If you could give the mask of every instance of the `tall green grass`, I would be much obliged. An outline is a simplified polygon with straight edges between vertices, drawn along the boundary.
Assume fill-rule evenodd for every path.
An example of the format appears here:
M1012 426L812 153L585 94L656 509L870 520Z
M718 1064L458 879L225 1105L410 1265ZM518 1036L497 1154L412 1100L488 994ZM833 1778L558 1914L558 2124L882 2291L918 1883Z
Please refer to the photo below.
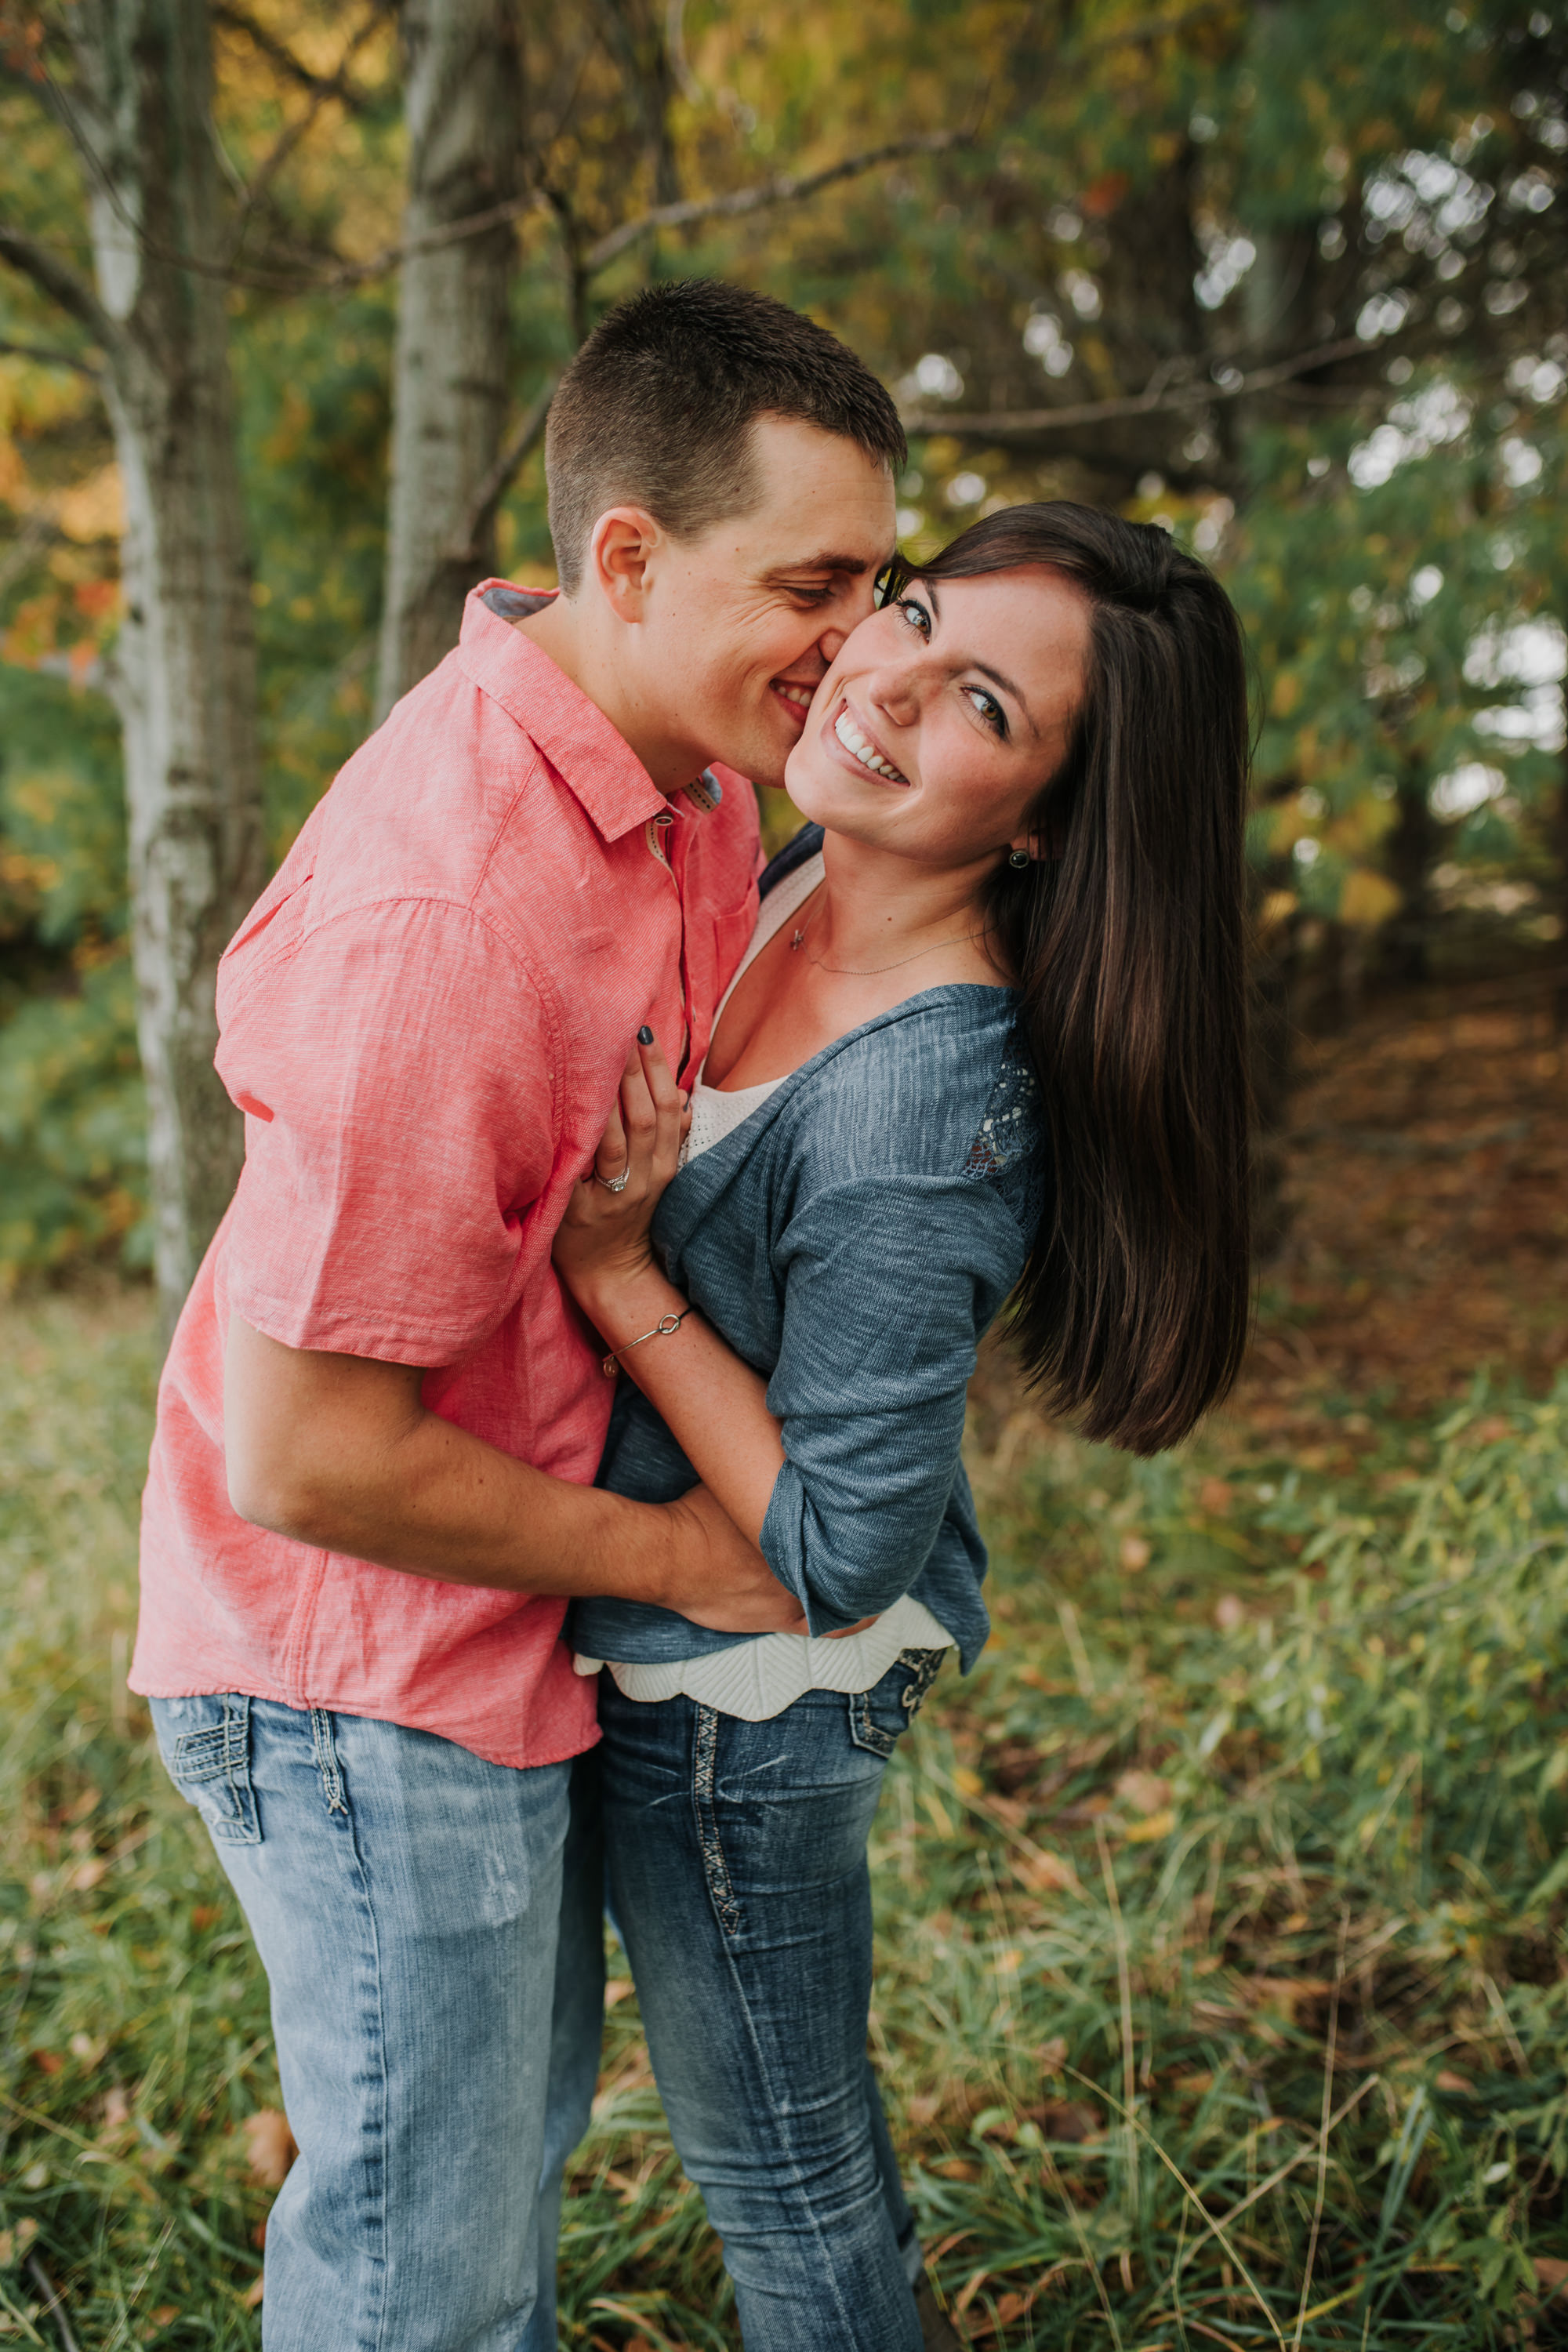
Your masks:
M975 1473L995 1552L997 1638L967 1684L944 1675L891 1774L875 1843L881 1954L873 2036L940 2287L974 2340L997 2347L1468 2347L1568 2341L1568 2004L1561 1927L1568 1890L1567 1385L1546 1402L1479 1395L1434 1428L1385 1431L1356 1473L1322 1490L1221 1428L1189 1457L1136 1465L1053 1438L1016 1468L979 1456ZM260 2230L270 2191L249 2176L247 2119L279 2102L261 1979L204 1833L165 1784L122 1676L132 1604L135 1508L151 1403L151 1347L141 1305L113 1298L6 1310L0 1360L0 2338L91 2351L257 2343ZM719 2259L664 2137L631 1991L616 1984L597 2117L568 2201L561 2334L571 2346L734 2344Z

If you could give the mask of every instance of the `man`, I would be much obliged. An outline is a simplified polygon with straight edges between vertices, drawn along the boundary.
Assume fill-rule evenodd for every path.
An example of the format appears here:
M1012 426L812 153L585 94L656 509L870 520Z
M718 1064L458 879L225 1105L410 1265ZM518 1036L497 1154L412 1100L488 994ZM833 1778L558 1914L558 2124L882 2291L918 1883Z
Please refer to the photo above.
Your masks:
M268 2221L263 2333L269 2352L518 2352L536 2301L538 2191L570 1761L595 1742L592 1696L557 1639L566 1594L647 1597L735 1631L794 1622L795 1601L702 1492L662 1510L594 1489L611 1386L549 1265L553 1230L596 1145L635 1033L650 1027L676 1067L694 1070L755 916L756 821L747 776L776 785L818 679L870 601L893 539L893 472L905 445L888 394L836 339L776 303L731 287L697 282L651 289L601 322L556 394L545 457L560 597L489 585L468 598L460 644L348 763L223 959L218 1069L247 1118L247 1168L182 1317L163 1377L143 1517L142 1620L133 1670L175 1781L205 1818L268 1969L285 2100L301 2152Z

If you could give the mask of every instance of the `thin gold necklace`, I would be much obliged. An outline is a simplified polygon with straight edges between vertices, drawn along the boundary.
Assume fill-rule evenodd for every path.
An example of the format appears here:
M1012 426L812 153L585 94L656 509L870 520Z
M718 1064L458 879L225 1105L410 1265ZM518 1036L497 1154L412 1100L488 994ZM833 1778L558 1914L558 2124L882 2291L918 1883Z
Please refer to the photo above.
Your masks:
M868 968L839 967L827 964L822 958L807 954L807 961L816 968L824 970L837 976L874 976L896 969L950 945L966 943L983 935L984 928L929 946L883 966ZM805 929L796 928L791 941L791 953L797 951L805 940L810 926L809 922Z

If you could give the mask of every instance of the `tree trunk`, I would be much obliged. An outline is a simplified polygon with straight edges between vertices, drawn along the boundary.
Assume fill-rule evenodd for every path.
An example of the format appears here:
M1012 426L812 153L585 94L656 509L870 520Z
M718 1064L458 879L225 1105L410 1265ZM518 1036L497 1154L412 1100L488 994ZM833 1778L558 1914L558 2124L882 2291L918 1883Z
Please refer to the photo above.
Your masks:
M1386 855L1390 877L1401 894L1400 907L1383 929L1382 960L1384 976L1397 985L1420 986L1430 977L1430 950L1433 923L1432 875L1441 835L1431 812L1424 767L1406 761L1397 776L1396 822L1388 838Z
M510 292L515 261L515 230L506 223L489 232L406 257L402 268L395 364L388 551L378 677L377 719L457 643L464 594L494 563L494 510L475 517L476 502L500 453L510 394ZM405 236L411 239L511 198L520 187L522 133L521 53L510 0L408 0L403 11L409 158Z
M214 145L210 28L206 0L100 0L72 8L69 20L79 70L75 122L90 152L86 175L106 363L105 389L124 488L123 622L113 662L124 737L139 1044L146 1085L155 1276L168 1331L235 1187L243 1156L243 1128L214 1071L216 968L220 952L265 879L251 584L236 442L224 284L165 257L218 263L221 203Z

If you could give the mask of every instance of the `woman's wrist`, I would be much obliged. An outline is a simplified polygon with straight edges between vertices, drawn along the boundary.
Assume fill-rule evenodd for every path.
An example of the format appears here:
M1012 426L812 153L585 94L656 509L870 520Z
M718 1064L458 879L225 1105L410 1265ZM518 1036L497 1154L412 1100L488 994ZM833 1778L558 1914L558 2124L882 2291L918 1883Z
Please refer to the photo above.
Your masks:
M658 1268L651 1264L644 1269L614 1277L600 1275L577 1290L578 1303L611 1349L654 1328L664 1316L685 1311L689 1302Z

